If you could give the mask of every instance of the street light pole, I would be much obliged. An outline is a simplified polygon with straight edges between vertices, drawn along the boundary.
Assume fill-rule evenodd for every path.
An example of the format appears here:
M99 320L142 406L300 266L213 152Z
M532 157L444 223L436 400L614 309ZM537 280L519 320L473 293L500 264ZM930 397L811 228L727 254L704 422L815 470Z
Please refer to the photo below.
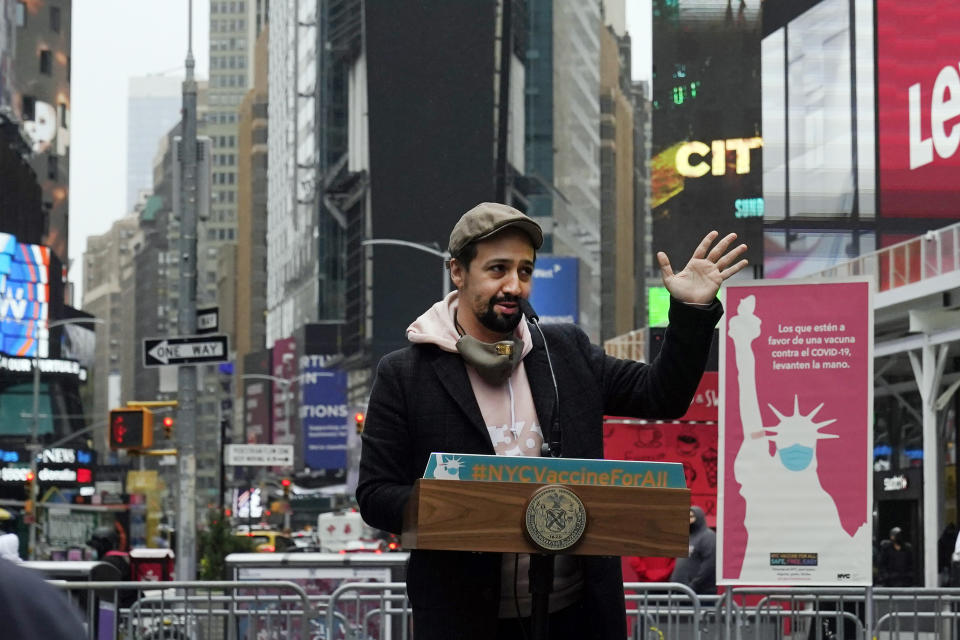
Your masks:
M188 47L185 63L185 78L182 84L182 126L180 164L182 176L178 215L180 219L178 251L180 255L179 267L178 331L183 336L193 335L196 330L197 252L198 181L197 132L197 83L194 77L194 59L192 51L192 0L188 4ZM197 367L190 365L181 365L178 369L178 412L177 447L179 456L177 546L175 551L176 575L179 580L194 580L197 574L196 551L196 417Z
M37 504L39 479L37 475L37 457L41 449L38 440L39 436L38 431L40 375L40 363L39 344L37 344L32 362L33 366L32 412L31 435L29 450L30 462L30 472L32 479L30 487L31 520L29 524L28 545L27 557L34 560L36 546L37 530L36 520L37 516L36 505ZM45 331L49 333L49 329L72 324L101 324L103 320L96 318L82 318L78 317L54 320L46 323ZM70 438L78 434L70 434Z
M360 242L361 246L389 245L394 246L402 246L422 251L438 257L442 258L443 295L444 299L449 293L451 289L450 284L450 279L447 273L447 262L451 257L449 252L438 249L435 245L433 246L427 244L395 239L367 239Z

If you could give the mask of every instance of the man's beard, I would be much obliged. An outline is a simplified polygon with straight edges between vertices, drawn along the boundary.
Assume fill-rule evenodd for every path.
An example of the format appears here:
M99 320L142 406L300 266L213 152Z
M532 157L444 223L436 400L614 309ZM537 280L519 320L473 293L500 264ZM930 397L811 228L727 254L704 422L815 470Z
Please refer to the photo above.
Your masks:
M484 313L478 316L479 322L486 328L493 332L506 334L511 332L517 327L521 320L522 316L518 308L516 313L508 315L502 315L497 313L494 309L494 305L506 302L517 303L518 298L514 296L505 296L501 298L492 298L489 302L487 308Z

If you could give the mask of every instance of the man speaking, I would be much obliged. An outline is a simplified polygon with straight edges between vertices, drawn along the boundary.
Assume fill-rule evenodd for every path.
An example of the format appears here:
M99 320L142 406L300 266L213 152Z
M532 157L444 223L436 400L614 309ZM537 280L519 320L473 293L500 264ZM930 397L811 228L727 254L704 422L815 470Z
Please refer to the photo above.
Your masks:
M722 282L746 266L743 244L728 251L737 236L730 234L712 246L719 234L711 232L703 239L684 269L675 274L665 253L657 253L664 284L671 295L670 322L660 354L650 365L609 357L575 325L549 325L532 332L522 317L533 314L528 304L537 250L542 246L543 232L536 222L510 206L484 202L464 214L449 235L450 274L456 290L430 308L406 329L410 346L385 356L380 362L370 396L362 440L357 497L364 520L374 527L397 533L402 529L404 508L416 479L422 476L431 452L525 456L556 455L572 458L602 458L602 419L605 414L651 419L674 419L686 412L700 380L722 306L715 297ZM529 634L530 602L527 555L423 550L412 550L406 575L416 639L523 638ZM607 638L621 640L626 636L624 597L619 557L556 557L554 582L549 604L551 638Z

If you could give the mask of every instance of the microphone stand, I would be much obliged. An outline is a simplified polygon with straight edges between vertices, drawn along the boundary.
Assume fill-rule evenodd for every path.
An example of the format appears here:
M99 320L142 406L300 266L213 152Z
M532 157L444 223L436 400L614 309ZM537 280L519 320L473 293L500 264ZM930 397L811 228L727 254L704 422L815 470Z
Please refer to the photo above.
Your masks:
M547 640L549 636L549 597L552 592L555 572L555 555L543 553L530 554L529 579L529 591L531 595L531 640ZM521 310L536 327L543 341L556 399L548 444L544 443L541 456L561 457L561 450L559 416L559 393L546 339L539 324L539 317L526 299L520 299L519 303Z
M531 599L531 636L533 640L546 640L549 636L549 596L553 589L554 571L554 555L538 553L530 555L530 562L529 575Z

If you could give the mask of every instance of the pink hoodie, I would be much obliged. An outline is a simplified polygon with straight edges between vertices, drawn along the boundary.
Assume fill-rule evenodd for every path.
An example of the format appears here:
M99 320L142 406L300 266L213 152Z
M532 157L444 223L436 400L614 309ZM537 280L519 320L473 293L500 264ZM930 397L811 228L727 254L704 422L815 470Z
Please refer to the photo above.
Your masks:
M485 382L472 365L465 365L476 398L497 455L527 456L539 456L543 436L537 416L523 362L522 361L505 384L495 386ZM453 291L444 299L436 303L407 328L407 337L410 342L436 345L444 351L457 353L456 344L460 337L454 323L454 314L458 304L458 291ZM532 338L525 322L520 322L515 333L523 342L522 357L526 356L533 348Z

